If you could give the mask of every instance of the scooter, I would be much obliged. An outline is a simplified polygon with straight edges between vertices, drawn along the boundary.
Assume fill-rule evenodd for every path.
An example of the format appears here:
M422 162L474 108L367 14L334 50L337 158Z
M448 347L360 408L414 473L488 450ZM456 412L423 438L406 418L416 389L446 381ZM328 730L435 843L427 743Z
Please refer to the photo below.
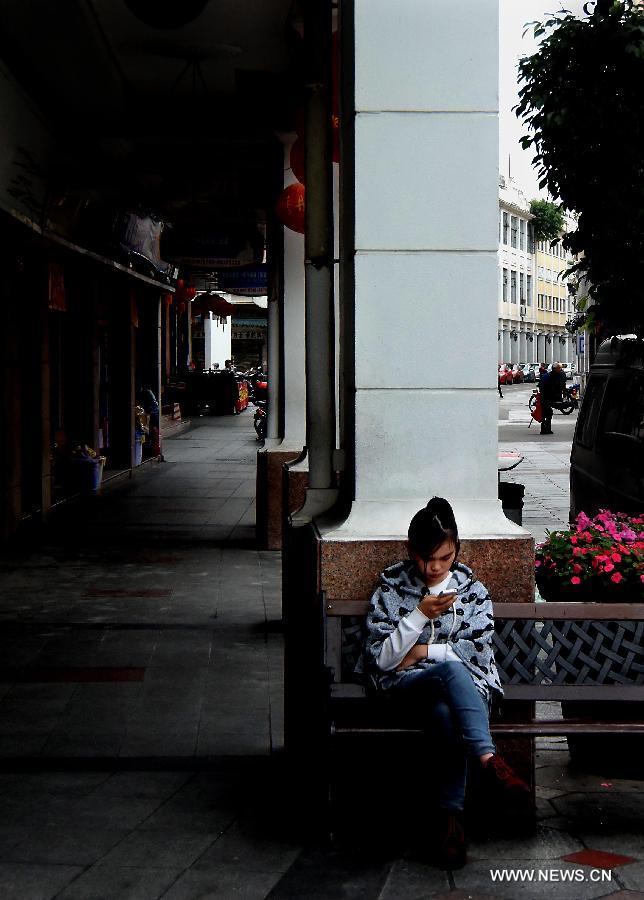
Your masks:
M256 401L256 409L254 415L253 422L257 437L257 439L263 441L266 439L267 431L267 405L266 401Z
M560 411L564 415L570 415L579 406L578 393L578 388L576 384L568 388L564 388L562 401L553 405L553 409ZM535 388L533 391L528 403L530 411L533 412L536 408L539 389Z

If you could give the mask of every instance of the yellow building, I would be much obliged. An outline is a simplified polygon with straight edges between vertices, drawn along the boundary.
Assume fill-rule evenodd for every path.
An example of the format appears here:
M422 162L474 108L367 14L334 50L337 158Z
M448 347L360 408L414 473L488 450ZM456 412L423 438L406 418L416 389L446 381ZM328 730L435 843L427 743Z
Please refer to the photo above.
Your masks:
M537 354L538 360L550 363L555 361L568 362L574 360L574 349L571 335L565 330L565 324L572 314L572 300L563 276L573 262L573 258L558 241L552 248L549 241L538 241L536 245L537 298L536 307Z

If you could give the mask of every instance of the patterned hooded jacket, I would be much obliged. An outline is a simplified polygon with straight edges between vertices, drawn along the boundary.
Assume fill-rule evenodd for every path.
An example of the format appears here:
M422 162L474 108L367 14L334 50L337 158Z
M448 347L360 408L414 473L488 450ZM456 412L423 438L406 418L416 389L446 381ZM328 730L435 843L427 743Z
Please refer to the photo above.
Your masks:
M478 689L489 699L491 692L503 693L500 683L492 648L492 635L494 631L492 604L486 588L475 577L471 569L457 561L453 566L451 578L446 590L458 592L450 609L437 619L428 622L418 638L417 644L443 643L448 642L456 654L467 667ZM425 586L413 561L403 561L390 566L381 573L379 584L372 597L366 625L367 632L362 655L356 667L356 673L373 675L381 688L390 688L406 676L404 671L381 672L376 664L384 641L395 629L399 621L410 613L422 598ZM432 667L436 662L423 659L407 670Z

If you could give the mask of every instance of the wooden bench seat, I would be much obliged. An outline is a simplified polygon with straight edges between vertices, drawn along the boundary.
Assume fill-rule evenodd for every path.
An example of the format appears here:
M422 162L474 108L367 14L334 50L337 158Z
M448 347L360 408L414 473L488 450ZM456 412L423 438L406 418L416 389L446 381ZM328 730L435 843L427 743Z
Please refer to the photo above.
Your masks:
M491 730L496 735L544 736L582 734L638 734L644 732L644 604L606 603L498 603L494 605L495 623L495 655L505 696L501 709L493 715ZM325 661L330 678L330 732L332 736L387 733L412 733L421 729L392 722L383 702L370 696L352 673L362 644L363 625L369 606L365 601L337 600L325 604ZM525 716L526 701L582 701L588 705L588 715L582 718L542 719ZM596 704L601 701L626 702L633 704L633 721L623 721L598 714ZM521 702L522 715L512 715L513 706Z

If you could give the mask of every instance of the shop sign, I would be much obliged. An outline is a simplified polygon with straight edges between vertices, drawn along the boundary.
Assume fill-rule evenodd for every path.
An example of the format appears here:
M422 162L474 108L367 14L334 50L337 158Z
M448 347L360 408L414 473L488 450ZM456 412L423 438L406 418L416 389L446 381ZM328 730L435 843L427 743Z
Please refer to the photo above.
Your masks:
M267 268L264 264L217 272L217 289L229 293L245 296L263 296L267 294Z
M58 262L50 261L49 266L48 291L48 308L53 311L65 312L67 310L64 277L64 270L62 264Z
M185 232L178 228L176 233L170 233L164 243L164 253L176 262L191 267L215 269L237 268L260 262L263 256L263 237L259 232L231 233L220 233L207 228Z

